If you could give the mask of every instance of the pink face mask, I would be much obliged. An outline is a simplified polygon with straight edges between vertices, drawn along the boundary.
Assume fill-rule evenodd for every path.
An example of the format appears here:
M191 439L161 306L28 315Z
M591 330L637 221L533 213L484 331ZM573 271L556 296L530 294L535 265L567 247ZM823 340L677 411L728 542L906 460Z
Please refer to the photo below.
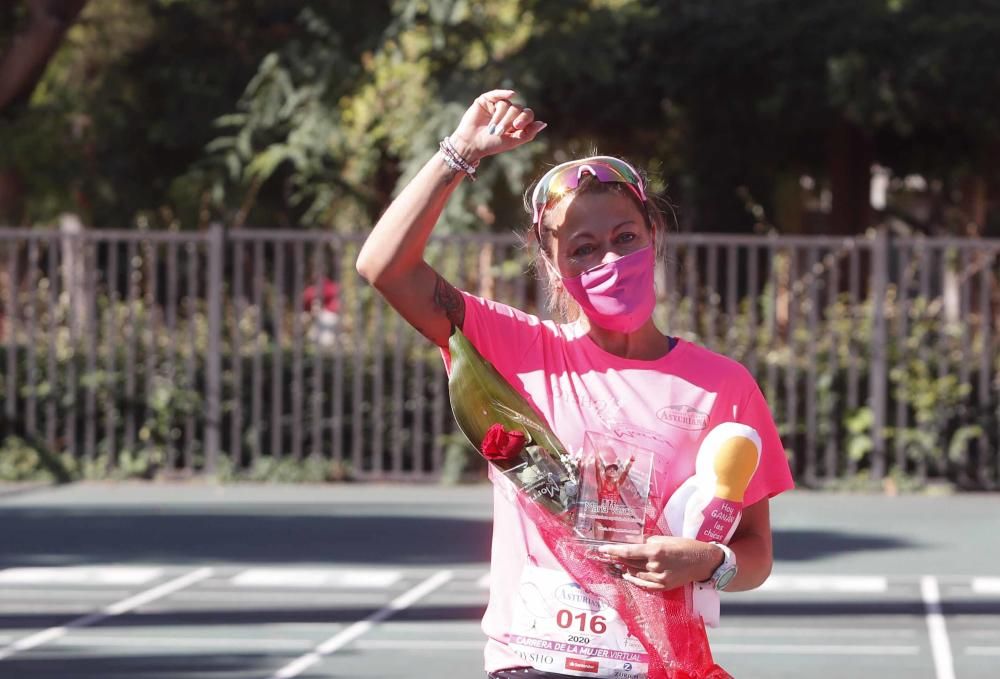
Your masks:
M596 266L575 277L562 277L565 288L581 307L589 320L599 327L616 332L629 333L636 331L651 317L655 304L654 274L655 257L652 245L607 263Z

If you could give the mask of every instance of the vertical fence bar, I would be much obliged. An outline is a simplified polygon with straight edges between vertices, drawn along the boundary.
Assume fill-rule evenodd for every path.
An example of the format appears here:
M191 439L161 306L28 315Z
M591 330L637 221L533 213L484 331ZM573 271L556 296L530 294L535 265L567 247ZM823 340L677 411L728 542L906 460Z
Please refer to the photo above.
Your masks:
M786 337L786 342L789 357L785 372L785 386L787 410L787 422L794 449L799 450L800 434L798 423L799 404L798 399L798 371L797 367L798 353L796 332L797 326L797 306L799 302L799 254L796 248L790 246L787 251L789 259L788 270ZM806 454L804 471L807 484L812 482L813 470L809 467L810 459ZM804 460L798 459L796 466L801 468Z
M176 348L180 339L178 335L177 318L179 287L178 254L178 243L172 239L167 245L167 277L165 299L165 320L167 336L167 341L165 347L165 369L166 377L171 383L175 382L177 374L176 365ZM172 435L171 444L168 450L168 467L172 472L176 469L178 457L178 441Z
M221 364L222 344L223 262L225 239L223 227L219 224L211 224L208 229L206 245L208 261L207 282L207 334L205 363L206 367L206 403L205 440L205 472L209 475L214 475L217 468L217 456L219 452L221 419L221 396L222 368Z
M36 393L38 381L37 371L37 351L38 339L36 335L36 322L37 296L36 285L38 250L38 241L32 238L28 245L28 253L26 271L28 305L26 311L27 369L27 399L25 418L25 424L26 432L30 435L36 434L37 430Z
M363 316L362 296L365 284L358 276L356 280L353 320L354 324L353 343L352 398L351 410L352 414L352 431L351 452L352 464L355 474L364 475L363 462L364 391L365 358L364 353L365 344L364 340L366 327Z
M320 240L313 243L313 256L312 261L314 293L312 297L310 308L312 335L309 339L313 354L311 389L312 422L310 450L308 454L311 459L320 459L323 455L323 429L322 424L324 395L322 387L323 363L323 354L327 347L326 331L321 327L325 314L327 302L325 280L325 265L326 241Z
M196 361L197 357L197 339L198 285L197 268L198 251L196 243L190 241L185 244L186 270L185 301L186 319L188 330L188 349L184 359L186 370L186 381L187 389L194 391L197 385L196 373L197 369ZM185 430L185 439L183 451L183 466L186 472L192 471L194 464L194 447L196 432L195 412L189 412L186 417Z
M427 406L425 373L426 363L422 338L418 337L415 343L415 347L411 354L415 362L413 374L412 400L413 406L413 427L412 446L414 459L413 466L415 473L424 474L427 470L427 458L425 446L425 426L427 415Z
M98 280L97 276L98 242L87 239L83 265L86 279L86 291L84 332L86 336L86 373L87 381L84 398L84 459L87 464L92 463L96 452L97 418L96 406L97 382L97 348L100 343L99 339L100 331L98 317Z
M896 343L897 351L897 365L905 371L909 359L908 350L909 321L910 305L909 298L910 276L910 242L898 242L897 247L900 276L897 291L898 304L897 333ZM907 472L907 454L904 437L898 434L908 426L907 408L905 401L900 398L896 398L895 429L897 433L894 439L895 465L898 472L903 473Z
M272 246L275 260L274 265L275 279L273 283L273 321L271 392L272 403L271 416L271 446L270 455L276 461L284 458L283 441L283 409L284 385L283 372L284 336L283 330L284 318L285 247L284 241L273 241Z
M776 240L772 234L769 238L768 251L768 262L770 270L770 302L768 306L768 315L767 322L769 347L765 348L769 352L779 348L779 339L777 333L777 319L778 291L780 284L778 266L778 260ZM766 384L767 400L773 403L777 397L778 390L777 379L777 367L775 361L768 359L766 373L767 377Z
M826 414L832 419L840 410L840 396L833 380L838 373L840 364L839 352L842 339L836 325L840 286L840 276L841 260L836 251L831 251L826 258L828 264L827 273L828 279L825 311L830 334L829 339L830 343L828 369L831 380L829 384L827 398L831 400ZM839 430L831 420L826 430L824 454L824 477L830 482L838 476L838 460Z
M251 467L256 468L261 458L263 443L263 406L262 399L263 377L262 353L264 348L263 335L264 296L265 244L263 239L254 241L253 290L253 300L255 324L252 341L253 345L251 416L253 435L251 442Z
M718 246L713 242L705 249L708 260L708 266L705 302L709 305L706 313L708 326L705 332L707 346L719 351L716 340L719 304L721 295L719 282L718 261Z
M808 482L814 484L817 478L817 406L816 402L817 384L816 366L818 362L816 334L815 330L819 327L819 302L818 279L820 275L818 249L814 246L808 249L807 261L808 267L808 290L807 297L809 330L806 334L807 338L806 411L806 461L807 468L806 477Z
M343 254L339 241L335 241L337 246L333 254L333 263L332 272L339 285L339 310L340 318L335 332L333 349L334 353L333 380L332 425L333 447L332 452L334 460L339 464L344 463L344 426L345 420L344 411L345 407L344 400L345 387L344 370L344 359L345 345L342 335L345 325L343 321L346 314L346 308L343 298L343 292L345 283L342 262Z
M291 442L293 459L298 462L302 459L303 447L302 421L304 411L303 402L304 374L302 309L304 270L304 244L302 240L296 240L293 245L293 273L291 306L292 316L293 366L291 399L292 403Z
M144 294L146 314L145 335L143 343L146 352L143 370L146 402L151 403L156 385L156 362L158 354L158 341L160 321L159 314L159 278L158 243L154 241L145 243L143 260L145 269L148 273L145 279L146 284Z
M702 341L699 331L698 315L699 307L698 281L697 276L697 245L690 241L685 248L685 293L689 306L689 324L688 331L690 339Z
M977 395L983 413L990 402L990 365L992 354L992 318L990 313L991 307L991 275L996 251L992 250L981 254L984 259L980 272L979 319L980 329L980 341L981 345ZM990 467L988 440L985 429L977 440L978 482L982 488L990 488L992 484L989 473Z
M394 475L401 475L404 470L404 448L405 442L404 417L404 410L406 398L404 387L404 373L405 367L404 360L412 334L405 321L399 314L393 313L396 331L393 335L395 339L394 343L392 390L392 433L391 440L392 444L391 457L392 463L391 470Z
M1000 362L996 358L1000 350L1000 344L995 337L993 330L997 330L1000 335L1000 328L992 328L996 318L992 312L993 306L992 300L987 303L989 311L985 321L991 325L991 340L988 351L989 370L998 370L992 381L995 386L996 402L995 414L997 429L995 433L997 444L992 451L994 470L990 485L994 489L1000 488ZM1000 282L1000 250L994 250L994 260L990 268L990 277Z
M749 245L748 250L748 265L749 293L747 298L749 314L749 330L748 334L750 339L748 348L749 354L748 367L759 383L758 366L758 353L760 346L760 333L758 329L758 312L761 295L759 288L759 265L760 249L755 245Z
M932 250L928 245L925 238L919 238L919 255L920 267L919 284L920 306L924 317L929 317L931 309L931 276L934 259ZM926 479L928 474L929 461L926 451L921 451L917 461L917 468L921 478ZM920 342L918 353L919 360L925 365L930 365L930 350L926 336ZM920 423L921 434L927 434L927 423Z
M886 469L886 453L884 431L886 420L888 378L886 308L889 267L889 234L886 227L878 227L872 247L872 269L873 335L869 390L869 403L873 413L871 477L878 482L884 477Z
M113 238L108 241L107 297L108 305L105 322L105 336L102 344L106 352L105 368L108 379L108 393L105 417L106 466L110 469L117 465L117 432L116 420L120 402L117 391L118 378L116 373L117 367L116 349L119 345L116 334L119 295L118 288L118 278L119 242Z
M233 263L233 291L232 295L233 313L230 336L231 348L230 352L233 386L233 404L230 425L230 459L232 468L239 471L242 467L243 423L244 419L243 404L244 389L243 380L244 344L243 322L246 313L247 303L245 293L245 240L234 240L226 245L232 249Z
M730 244L726 248L727 260L726 285L727 289L726 298L726 315L724 341L721 350L725 352L733 351L731 345L733 333L737 326L738 302L738 292L737 283L739 267L738 260L738 245ZM752 328L747 329L752 333Z
M373 367L372 416L372 455L371 472L377 476L382 476L384 469L385 410L384 385L384 339L385 335L384 310L385 304L381 295L376 295L372 301L374 316L374 332L372 336L372 340L374 347Z
M54 236L46 241L47 247L48 309L48 322L47 326L48 342L46 357L46 381L48 385L48 391L44 398L45 408L45 441L50 451L56 450L57 411L57 399L61 392L57 372L57 338L59 331L59 288L57 282L59 278L58 246L59 242Z
M9 242L8 259L9 286L7 292L6 316L5 321L7 337L7 371L5 413L8 420L13 423L18 411L18 395L17 390L19 371L18 360L18 322L20 315L20 310L18 301L20 285L18 267L18 241Z
M973 271L974 262L971 249L964 246L960 248L960 266L958 274L960 283L959 300L959 319L960 347L961 357L959 371L961 384L971 389L973 385L971 377L972 363L971 332L970 327L972 319L971 310L972 284L971 272ZM969 443L965 442L961 451L958 467L960 484L967 486L971 484L972 474L970 464ZM973 399L969 395L961 410L967 413L974 411L974 405L968 402Z
M847 311L849 320L847 343L847 411L852 414L856 411L859 405L859 377L857 353L858 349L856 337L858 324L857 319L857 308L860 292L860 252L857 238L853 238L850 246L848 274L848 307ZM857 471L857 460L849 455L846 460L848 477L853 477Z
M136 277L139 269L136 265L137 252L135 240L129 240L126 245L126 305L124 334L125 344L125 406L124 411L125 423L123 451L135 453L136 425L136 415L139 408L136 395L135 344L137 338L136 297L137 282Z
M666 332L669 336L679 334L675 324L675 318L680 297L678 286L678 250L673 238L667 238L664 272L665 279L667 303Z
M85 245L78 231L71 233L64 232L61 245L63 249L64 287L67 304L69 344L70 348L69 357L66 368L66 384L65 391L68 402L63 424L64 448L75 461L79 455L77 429L79 410L78 364L80 351L80 326L79 309L81 298L85 300L87 294L82 260L85 256Z

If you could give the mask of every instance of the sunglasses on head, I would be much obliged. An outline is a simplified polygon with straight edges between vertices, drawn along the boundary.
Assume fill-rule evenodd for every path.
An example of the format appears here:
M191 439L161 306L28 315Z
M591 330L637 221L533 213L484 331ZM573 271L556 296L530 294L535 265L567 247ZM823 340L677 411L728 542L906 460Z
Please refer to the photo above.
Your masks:
M563 163L548 171L539 181L532 194L532 223L535 228L539 226L545 207L578 187L584 176L590 175L603 183L623 183L630 187L642 203L646 202L645 184L638 172L631 165L620 159L608 156L595 156Z

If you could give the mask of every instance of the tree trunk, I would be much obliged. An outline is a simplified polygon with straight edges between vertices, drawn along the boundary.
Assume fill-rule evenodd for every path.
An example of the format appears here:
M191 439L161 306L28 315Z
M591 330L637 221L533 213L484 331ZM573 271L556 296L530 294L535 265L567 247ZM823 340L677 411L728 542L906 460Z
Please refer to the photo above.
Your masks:
M21 223L23 212L23 199L25 187L20 175L13 169L0 169L0 227L17 225Z
M22 31L14 37L8 50L0 59L0 112L14 102L28 97L43 74L45 67L60 45L67 30L86 4L88 0L28 0L29 21Z
M871 225L870 193L871 169L873 155L871 142L859 127L845 120L840 120L830 132L828 154L832 201L830 220L830 232L840 235L852 235L862 232Z
M16 102L27 100L43 74L46 66L61 44L66 32L79 15L88 0L28 0L29 21L12 40L6 52L0 58L0 113ZM9 224L19 223L22 216L24 187L16 168L0 168L0 223Z

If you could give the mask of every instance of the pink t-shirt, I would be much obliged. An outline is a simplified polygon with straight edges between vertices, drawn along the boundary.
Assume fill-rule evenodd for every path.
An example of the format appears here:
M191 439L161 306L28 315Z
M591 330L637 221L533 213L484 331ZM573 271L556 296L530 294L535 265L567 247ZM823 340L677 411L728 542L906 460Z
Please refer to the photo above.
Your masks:
M761 461L745 495L745 507L794 487L791 474L771 413L753 377L742 364L681 339L666 356L652 361L628 359L605 352L574 323L562 325L540 319L503 304L463 293L466 305L463 332L483 356L537 409L569 452L581 451L587 430L632 442L655 452L657 485L667 496L695 472L695 455L703 437L716 424L733 420L755 428L762 439ZM516 504L495 484L490 596L482 627L488 638L484 655L487 672L526 664L506 646L514 601L523 567L530 560L540 567L563 570L531 523L521 516Z

